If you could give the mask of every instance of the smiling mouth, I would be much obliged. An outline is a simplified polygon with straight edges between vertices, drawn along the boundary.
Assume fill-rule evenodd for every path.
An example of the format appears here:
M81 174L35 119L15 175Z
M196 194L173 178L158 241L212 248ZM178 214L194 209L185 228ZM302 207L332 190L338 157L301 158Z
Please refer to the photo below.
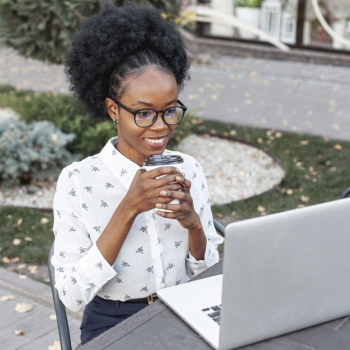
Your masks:
M145 141L149 144L153 146L163 146L167 137L168 136L162 136L164 137L154 138L144 138Z

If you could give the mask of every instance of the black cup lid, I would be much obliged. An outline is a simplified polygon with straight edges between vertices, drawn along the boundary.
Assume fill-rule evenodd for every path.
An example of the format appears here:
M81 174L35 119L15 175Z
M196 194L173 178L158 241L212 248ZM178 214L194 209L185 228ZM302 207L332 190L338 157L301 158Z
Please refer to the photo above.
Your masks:
M153 155L145 160L144 163L145 166L165 165L175 164L177 163L181 163L183 162L183 158L181 156L177 155Z

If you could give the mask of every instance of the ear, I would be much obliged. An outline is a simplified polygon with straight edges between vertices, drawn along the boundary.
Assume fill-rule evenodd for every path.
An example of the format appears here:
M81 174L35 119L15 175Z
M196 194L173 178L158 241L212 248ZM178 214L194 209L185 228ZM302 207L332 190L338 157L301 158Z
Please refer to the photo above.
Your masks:
M113 121L119 119L118 108L114 101L109 98L106 98L105 101L105 105L108 113L110 117Z

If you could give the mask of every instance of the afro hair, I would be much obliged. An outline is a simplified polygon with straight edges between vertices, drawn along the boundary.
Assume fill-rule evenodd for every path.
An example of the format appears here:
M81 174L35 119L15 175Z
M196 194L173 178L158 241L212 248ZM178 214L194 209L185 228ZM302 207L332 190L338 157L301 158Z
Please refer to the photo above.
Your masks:
M83 21L80 30L73 39L72 44L65 63L65 71L70 82L70 89L88 114L95 120L106 118L110 119L105 106L105 97L120 98L125 90L125 83L130 75L139 74L141 70L150 65L155 65L175 78L179 91L182 89L185 80L189 78L189 71L190 63L181 36L172 24L163 19L159 11L151 6L135 6L128 2L120 8L108 2L103 4L101 11Z

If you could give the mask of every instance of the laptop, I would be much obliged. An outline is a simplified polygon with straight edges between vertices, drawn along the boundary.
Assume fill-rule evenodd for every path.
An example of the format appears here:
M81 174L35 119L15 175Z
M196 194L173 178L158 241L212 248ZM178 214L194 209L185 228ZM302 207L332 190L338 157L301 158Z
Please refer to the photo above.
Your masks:
M226 229L226 236L223 266L223 274L159 290L156 295L216 349L232 349L260 341L348 315L350 310L350 198L348 198L229 224Z

